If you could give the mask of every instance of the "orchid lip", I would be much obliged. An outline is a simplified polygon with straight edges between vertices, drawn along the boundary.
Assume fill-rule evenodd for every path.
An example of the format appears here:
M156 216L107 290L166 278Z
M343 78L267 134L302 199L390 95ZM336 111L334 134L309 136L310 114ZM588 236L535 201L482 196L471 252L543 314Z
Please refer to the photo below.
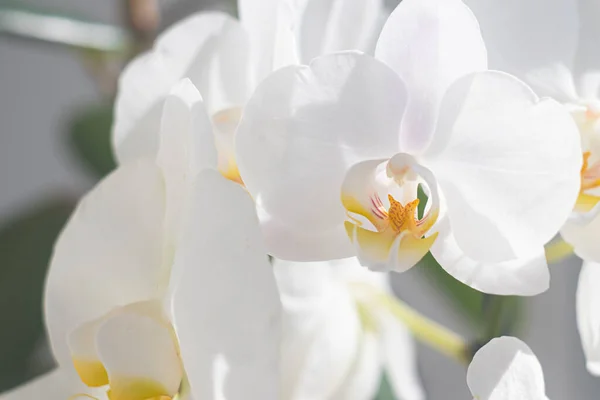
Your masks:
M427 253L437 237L437 232L430 232L439 215L439 199L436 182L430 171L419 165L411 155L399 154L388 160L376 160L359 163L348 171L342 190L342 203L346 210L347 219L345 223L346 232L356 248L359 261L374 270L390 270L403 271L412 267ZM418 217L418 208L420 201L416 193L420 185L428 192L428 200L422 217Z
M179 389L174 391L173 382L165 385L155 378L142 375L120 372L111 374L110 366L106 365L100 355L90 353L82 354L74 348L72 352L72 359L73 365L81 381L89 388L106 388L106 393L109 400L173 400L177 397ZM143 302L128 305L112 311L97 320L82 325L73 332L71 337L78 332L93 333L92 342L87 343L97 348L98 333L101 327L113 318L134 316L149 319L161 330L166 330L165 337L171 337L172 343L163 349L169 349L172 345L173 357L180 358L178 340L171 324L163 318L161 312L154 308L153 302ZM96 398L88 394L78 393L70 398L74 399L81 398ZM183 364L179 358L179 368ZM99 350L95 349L94 353Z

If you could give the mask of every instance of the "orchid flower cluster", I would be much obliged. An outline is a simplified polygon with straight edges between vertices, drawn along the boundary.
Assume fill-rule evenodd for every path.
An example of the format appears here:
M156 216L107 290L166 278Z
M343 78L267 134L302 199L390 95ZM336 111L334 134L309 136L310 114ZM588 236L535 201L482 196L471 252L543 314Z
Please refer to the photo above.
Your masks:
M550 279L545 247L558 233L584 261L577 299L578 324L589 372L600 375L600 247L600 27L594 17L600 14L600 3L593 0L404 0L391 13L380 0L238 0L239 20L218 12L203 12L189 17L168 29L148 52L131 61L120 78L112 140L119 167L82 199L56 244L45 291L46 323L58 368L50 374L7 395L2 399L217 400L309 400L374 398L384 371L397 398L415 400L427 398L416 369L415 353L410 318L399 318L387 275L412 269L429 251L450 276L487 294L533 296L548 290ZM470 364L465 378L474 398L482 400L546 400L542 367L528 345L513 337L500 337L463 356Z

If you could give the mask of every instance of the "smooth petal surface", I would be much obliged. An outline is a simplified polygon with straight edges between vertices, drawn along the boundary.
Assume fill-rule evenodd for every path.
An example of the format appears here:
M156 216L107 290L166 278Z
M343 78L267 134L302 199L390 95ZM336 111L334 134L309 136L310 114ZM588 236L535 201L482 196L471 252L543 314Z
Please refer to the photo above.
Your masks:
M574 250L577 255L582 258L589 261L600 262L600 247L598 244L598 237L600 237L600 214L598 214L590 221L584 219L572 219L567 222L561 230L561 236L569 243L574 246ZM596 213L600 209L596 209Z
M347 50L358 50L372 53L379 33L387 13L382 0L307 0L299 25L299 43L301 54L301 61L308 64L313 58L335 52Z
M467 76L454 83L444 98L434 140L423 161L435 174L446 202L449 223L457 244L468 257L484 262L499 262L536 256L541 248L554 236L569 216L578 195L582 162L581 146L577 128L568 112L555 101L548 99L541 100L521 81L504 73L488 71Z
M390 384L397 398L407 400L424 400L426 396L419 376L415 343L407 328L403 325L393 316L380 310L375 310L379 325L379 338L381 345L380 352L384 362L384 367Z
M176 255L176 283L172 308L175 328L180 342L181 354L194 399L247 399L277 399L279 386L280 303L271 265L268 260L260 232L254 204L248 194L238 185L225 179L216 171L206 170L199 174L193 188L182 236L182 241Z
M529 0L525 1L513 0L504 1L486 0L465 0L479 21L482 33L488 52L489 68L510 73L532 85L538 95L550 95L562 101L573 100L576 96L570 70L572 67L577 47L578 27L578 18L577 1L569 0Z
M342 394L343 388L356 363L361 363L361 350L362 330L355 303L343 282L337 282L328 263L294 263L277 260L274 266L283 305L282 375L283 398L296 400L332 398L336 393ZM360 387L361 393L366 389ZM365 353L366 359L371 357ZM368 375L373 371L365 371ZM371 364L370 369L376 367Z
M204 168L217 168L217 155L211 122L207 114L200 94L193 84L189 79L184 79L175 86L165 102L161 124L159 153L158 151L157 162L163 172L165 180L166 202L167 214L165 223L168 234L169 245L174 247L179 237L182 210L188 197L192 179Z
M577 323L582 345L586 359L588 371L593 375L600 376L600 312L600 293L597 286L600 285L600 264L591 262L584 262L580 273L577 291Z
M92 395L101 400L105 399L104 390L92 390L83 385L79 380L68 371L64 369L55 369L55 370L28 382L21 386L0 395L0 400L23 400L46 399L67 399L79 393L84 393Z
M432 254L443 268L452 276L463 283L475 289L488 294L503 295L533 296L544 292L549 288L550 280L550 274L543 246L533 257L496 263L488 263L475 260L466 255L458 245L448 225L447 220L440 222L439 230L440 234L431 249Z
M345 382L338 388L338 392L330 398L336 400L370 400L376 398L380 385L382 373L382 366L380 354L380 345L377 333L372 331L363 331L360 346L355 357L351 370L347 376Z
M253 84L256 85L276 68L285 66L291 63L297 63L296 39L294 29L295 22L298 17L298 10L303 7L304 0L238 0L238 7L241 23L248 33L252 49L250 60L250 69L252 73ZM282 53L288 53L284 57Z
M209 111L225 107L243 104L249 95L249 80L247 71L248 43L243 30L237 21L223 13L200 13L180 21L160 36L152 50L140 56L130 63L121 76L116 100L112 141L119 163L141 156L155 156L158 147L161 112L165 98L170 92L173 85L186 76L192 79L201 92L209 106Z
M525 343L513 337L503 337L493 339L476 353L467 371L467 383L475 399L482 400L546 400L544 379L542 368L535 355Z
M406 84L410 98L405 117L402 122L402 132L400 143L402 151L415 154L423 150L429 142L435 126L439 104L448 87L459 78L472 72L485 70L487 66L486 48L482 39L477 21L461 0L404 0L392 13L383 29L377 45L375 56L386 63L397 72Z
M397 150L397 136L405 98L403 84L393 72L381 63L368 56L350 52L326 56L317 59L309 66L285 68L276 72L263 82L247 106L236 136L236 149L239 168L246 186L265 214L260 217L276 220L278 225L305 236L319 235L336 230L341 233L345 213L340 201L340 192L345 173L352 164L365 159L390 158ZM269 248L269 253L284 259L304 260L305 251L313 255L312 259L330 259L346 257L352 253L331 251L331 243L323 241L318 248L297 248L287 252L279 248Z
M67 344L67 335L81 324L101 317L113 309L128 304L160 297L166 288L169 272L162 264L164 205L164 183L159 169L152 162L138 161L121 167L106 178L82 200L61 234L56 244L47 279L45 298L46 321L53 350L60 365L70 365L71 361Z
M125 313L109 319L99 328L97 338L98 353L109 375L111 400L149 399L164 396L173 397L178 391L183 375L183 371L173 333L169 324L150 317L131 313Z

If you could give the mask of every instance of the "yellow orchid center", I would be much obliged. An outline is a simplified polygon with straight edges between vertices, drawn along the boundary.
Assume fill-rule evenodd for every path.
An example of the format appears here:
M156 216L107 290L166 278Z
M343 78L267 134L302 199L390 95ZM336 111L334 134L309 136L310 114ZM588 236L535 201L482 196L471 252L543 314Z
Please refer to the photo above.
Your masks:
M581 186L580 191L574 211L585 213L593 209L600 201L600 155L598 152L600 141L600 113L588 107L581 109L581 107L576 109L572 113L574 119L578 126L580 133L584 150L583 155L583 164L581 170Z
M427 253L437 237L437 232L429 234L430 230L437 220L439 212L437 189L429 173L409 156L402 155L384 163L366 162L350 169L343 186L341 199L346 211L348 219L345 223L346 232L357 248L357 254L363 263L376 270L403 270L412 267ZM420 201L417 197L417 188L421 183L431 189L429 195L431 203L422 218L418 219L417 212ZM387 188L389 206L384 205L378 193ZM404 202L396 200L391 191L400 195ZM428 177L426 179L420 178L420 172Z
M415 217L419 203L419 198L409 202L406 206L402 206L402 204L394 199L392 195L388 195L390 206L387 213L390 226L396 233L400 233L404 231L408 231L417 237L421 236L417 232L417 221Z

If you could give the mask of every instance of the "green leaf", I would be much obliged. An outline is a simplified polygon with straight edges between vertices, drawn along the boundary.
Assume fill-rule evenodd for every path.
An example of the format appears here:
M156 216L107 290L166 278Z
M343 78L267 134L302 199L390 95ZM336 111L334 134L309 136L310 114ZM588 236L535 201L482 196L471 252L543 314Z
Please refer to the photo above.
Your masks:
M116 166L112 151L110 140L113 113L112 104L108 103L91 106L85 109L75 116L71 122L69 128L69 143L81 162L97 177L100 178L106 175L113 170Z
M383 372L381 379L380 387L378 393L374 399L375 400L396 400L396 398L393 392L393 391L386 374L384 373Z
M73 202L65 199L56 199L46 204L33 207L24 211L0 227L0 392L21 383L30 377L30 369L28 363L37 343L44 337L43 307L43 292L45 277L54 242L73 208Z

